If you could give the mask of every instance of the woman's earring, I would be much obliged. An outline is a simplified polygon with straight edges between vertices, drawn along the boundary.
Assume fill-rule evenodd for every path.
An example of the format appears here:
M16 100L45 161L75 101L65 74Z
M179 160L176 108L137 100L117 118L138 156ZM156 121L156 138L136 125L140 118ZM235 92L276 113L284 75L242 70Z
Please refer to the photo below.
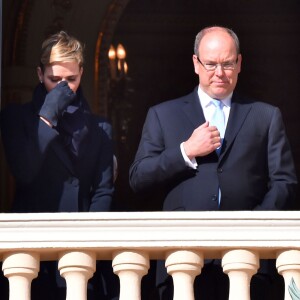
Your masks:
M42 79L41 81L40 79L40 83L43 83Z

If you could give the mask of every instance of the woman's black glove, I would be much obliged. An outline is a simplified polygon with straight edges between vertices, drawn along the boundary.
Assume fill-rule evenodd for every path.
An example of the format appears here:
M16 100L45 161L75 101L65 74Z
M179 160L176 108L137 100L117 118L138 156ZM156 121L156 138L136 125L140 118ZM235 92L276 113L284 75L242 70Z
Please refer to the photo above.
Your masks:
M58 120L62 115L67 106L76 98L76 94L71 90L66 81L61 81L58 85L47 94L43 105L40 110L39 115L49 121L53 126L57 126Z

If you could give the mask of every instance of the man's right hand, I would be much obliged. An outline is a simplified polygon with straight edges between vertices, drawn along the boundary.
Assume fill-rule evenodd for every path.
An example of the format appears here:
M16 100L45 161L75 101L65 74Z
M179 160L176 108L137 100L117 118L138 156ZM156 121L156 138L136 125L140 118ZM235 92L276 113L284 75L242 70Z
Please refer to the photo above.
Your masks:
M209 126L209 122L207 121L194 130L192 134L187 141L184 142L183 145L185 152L189 159L192 159L199 156L205 156L216 150L217 148L221 146L221 141L220 134L216 126Z
M40 110L39 114L42 119L46 119L52 126L56 126L59 118L61 117L64 111L69 104L75 100L76 94L71 90L66 81L62 81L53 89L47 94L43 105Z

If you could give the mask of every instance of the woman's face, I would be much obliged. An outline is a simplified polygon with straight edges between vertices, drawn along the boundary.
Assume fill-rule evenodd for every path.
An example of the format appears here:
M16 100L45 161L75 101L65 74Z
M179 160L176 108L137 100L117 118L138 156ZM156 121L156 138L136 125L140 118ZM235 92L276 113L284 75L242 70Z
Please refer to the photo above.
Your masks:
M80 84L83 71L83 68L79 66L79 64L75 61L70 62L56 62L45 66L44 73L39 66L37 69L39 80L43 82L46 88L47 92L51 91L58 83L62 81L66 81L71 89L76 92Z

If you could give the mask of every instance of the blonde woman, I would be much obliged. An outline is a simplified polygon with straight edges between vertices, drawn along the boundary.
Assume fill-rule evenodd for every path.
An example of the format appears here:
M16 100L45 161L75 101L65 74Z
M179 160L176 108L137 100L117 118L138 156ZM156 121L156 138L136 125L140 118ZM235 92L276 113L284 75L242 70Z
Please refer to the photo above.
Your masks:
M9 106L1 112L1 128L3 143L7 160L16 183L15 198L12 207L12 212L69 212L110 211L113 192L113 164L112 131L111 125L104 119L91 113L80 86L83 70L83 46L77 39L62 31L47 38L42 45L40 61L37 71L39 82L33 93L32 101L22 105ZM39 299L59 299L52 288L48 292L44 286ZM49 274L51 268L57 269L50 263L45 273ZM43 267L39 276L43 277ZM51 281L46 279L47 287Z

